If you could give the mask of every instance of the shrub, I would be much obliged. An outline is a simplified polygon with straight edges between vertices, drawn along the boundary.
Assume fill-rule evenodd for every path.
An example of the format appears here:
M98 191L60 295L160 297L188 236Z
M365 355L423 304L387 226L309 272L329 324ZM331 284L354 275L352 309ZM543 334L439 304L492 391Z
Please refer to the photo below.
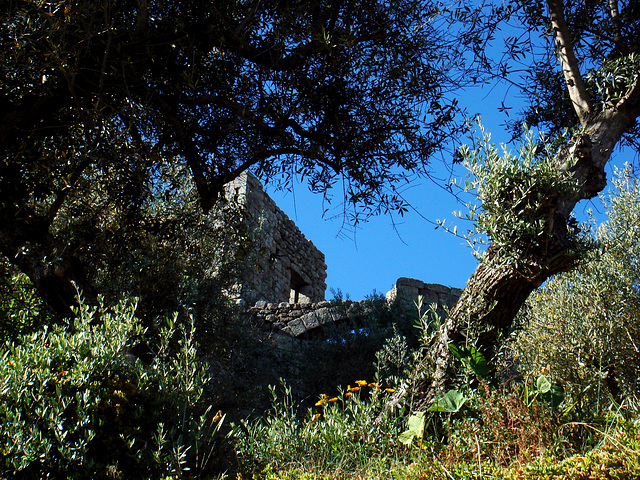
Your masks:
M147 365L129 353L142 330L134 314L135 306L120 304L109 311L80 306L73 333L60 327L48 328L4 342L0 347L0 422L3 427L0 433L1 477L18 475L29 478L92 478L108 476L112 478L158 478L167 474L178 475L190 469L195 472L204 469L213 444L213 434L220 423L211 422L206 411L199 414L196 410L206 379L203 368L196 358L191 330L177 327L171 320L161 332L161 341Z
M532 295L521 315L522 326L512 350L524 371L539 372L548 367L552 376L562 381L565 391L579 413L594 415L620 404L626 399L634 400L640 386L640 379L637 374L640 369L640 235L640 183L630 178L628 172L619 172L614 184L616 191L608 200L608 220L595 230L594 239L596 246L574 271L556 277Z
M275 469L302 468L313 470L317 474L330 473L338 478L353 475L357 472L387 469L389 464L404 455L397 445L397 438L404 424L402 416L388 415L382 423L376 424L374 419L387 397L387 392L376 383L359 381L347 387L345 392L334 397L322 395L305 417L299 417L296 404L291 401L291 391L285 386L284 397L280 398L273 387L273 410L263 418L252 422L244 422L235 426L234 432L236 436L240 463L245 472L267 467Z
M41 300L27 276L21 273L12 265L0 257L0 340L7 338L13 338L21 334L31 332L39 328L43 325L53 323L53 319L48 307Z
M478 395L475 400L476 411L456 421L450 432L447 449L448 463L463 461L473 461L479 455L490 459L494 465L508 466L514 463L522 463L538 457L557 441L558 417L545 402L535 400L527 401L523 386L510 391L491 389L483 383L483 395Z

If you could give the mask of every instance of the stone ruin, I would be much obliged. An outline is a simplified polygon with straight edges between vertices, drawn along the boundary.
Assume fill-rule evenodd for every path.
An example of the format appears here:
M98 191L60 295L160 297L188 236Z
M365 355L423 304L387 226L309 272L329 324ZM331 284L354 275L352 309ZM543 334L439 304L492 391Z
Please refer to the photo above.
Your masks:
M364 305L372 300L362 300L358 301L344 301L297 304L257 302L253 307L248 310L248 314L254 324L258 325L261 330L300 339L321 335L325 327L350 320L364 310ZM404 277L398 279L394 287L386 296L387 302L401 302L406 309L410 310L414 309L420 295L426 308L435 303L438 313L442 316L445 312L445 308L451 308L457 301L462 293L461 289L430 283L425 283L419 280Z
M226 185L226 198L242 206L246 220L256 227L260 237L260 253L243 277L239 279L233 297L251 306L258 301L273 303L304 304L324 301L325 295L327 274L324 254L314 246L265 192L259 180L249 172L244 172L237 178Z
M419 296L423 298L423 305L428 306L435 303L441 309L445 306L450 308L455 304L462 294L462 289L451 287L447 287L439 284L427 283L411 278L402 277L397 280L393 289L386 294L387 301L402 301L410 305L417 302Z
M363 302L325 302L326 278L325 255L313 245L265 192L259 180L251 173L245 172L225 186L227 199L242 206L246 220L258 229L260 240L260 251L244 276L238 280L232 296L250 307L247 312L252 321L264 331L283 335L290 338L305 338L320 333L327 324L345 321L361 308ZM461 295L462 290L409 278L400 278L386 297L388 302L403 301L409 309L422 296L424 305L437 304L441 314L444 307L451 307Z

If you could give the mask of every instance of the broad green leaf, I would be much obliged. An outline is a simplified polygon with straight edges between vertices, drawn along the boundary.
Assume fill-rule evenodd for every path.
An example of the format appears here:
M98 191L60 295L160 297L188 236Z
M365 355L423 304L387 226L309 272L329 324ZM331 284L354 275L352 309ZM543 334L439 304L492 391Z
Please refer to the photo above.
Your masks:
M413 442L414 438L422 439L425 422L424 412L418 412L411 416L408 421L408 427L406 431L402 432L399 436L399 441L405 445L409 445Z
M489 372L489 367L486 359L482 353L481 353L473 347L468 347L470 356L469 357L469 365L474 373L479 377L485 377Z
M557 407L561 404L564 399L564 393L561 387L556 385L552 385L548 392L544 393L541 398L548 404L553 408Z
M411 416L408 421L408 429L412 431L418 432L422 432L424 428L425 422L424 412L418 412Z
M539 376L536 383L538 392L544 394L550 391L552 385L551 383L546 376L542 375L540 376Z
M465 403L466 399L462 393L456 390L449 390L448 392L438 399L435 402L428 410L433 411L448 412L453 413L459 411L463 404Z
M489 366L484 355L473 346L461 347L453 344L449 344L449 349L453 355L464 363L474 374L480 378L485 377L489 372Z
M415 434L409 430L406 430L399 435L398 440L401 443L405 445L410 445L413 441Z

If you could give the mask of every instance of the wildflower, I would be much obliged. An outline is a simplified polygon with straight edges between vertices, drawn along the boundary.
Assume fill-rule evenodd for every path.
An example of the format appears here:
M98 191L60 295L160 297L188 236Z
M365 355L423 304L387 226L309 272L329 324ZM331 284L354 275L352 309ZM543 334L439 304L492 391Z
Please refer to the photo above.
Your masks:
M360 390L360 387L352 387L349 385L347 390L349 391L347 392L356 392Z
M372 388L378 389L380 387L378 383L373 382L368 384L369 387Z
M319 419L321 415L320 413L316 413L313 418L312 421L312 423L314 423Z
M315 406L322 406L324 404L324 400L322 399L318 401L315 404Z
M68 374L68 371L62 371L61 370L60 375L64 375Z
M345 393L345 397L351 396L352 394L352 392L351 391L348 391Z
M396 390L392 388L385 388L385 391L388 393L394 393Z
M360 386L362 387L363 386L367 386L368 382L364 380L357 380L355 383Z
M337 402L338 398L336 397L334 397L330 399L329 398L328 402Z

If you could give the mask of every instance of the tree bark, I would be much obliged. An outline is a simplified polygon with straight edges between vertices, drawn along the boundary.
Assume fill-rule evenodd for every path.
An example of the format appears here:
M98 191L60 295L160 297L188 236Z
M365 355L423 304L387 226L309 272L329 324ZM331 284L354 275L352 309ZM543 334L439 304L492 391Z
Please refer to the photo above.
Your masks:
M91 305L97 305L97 294L92 284L86 276L81 262L72 252L71 247L55 237L49 231L48 221L31 219L25 221L5 222L0 231L0 251L8 260L29 277L41 297L57 316L68 322L74 318L73 308L77 305L76 299L78 290L82 295L84 300Z

